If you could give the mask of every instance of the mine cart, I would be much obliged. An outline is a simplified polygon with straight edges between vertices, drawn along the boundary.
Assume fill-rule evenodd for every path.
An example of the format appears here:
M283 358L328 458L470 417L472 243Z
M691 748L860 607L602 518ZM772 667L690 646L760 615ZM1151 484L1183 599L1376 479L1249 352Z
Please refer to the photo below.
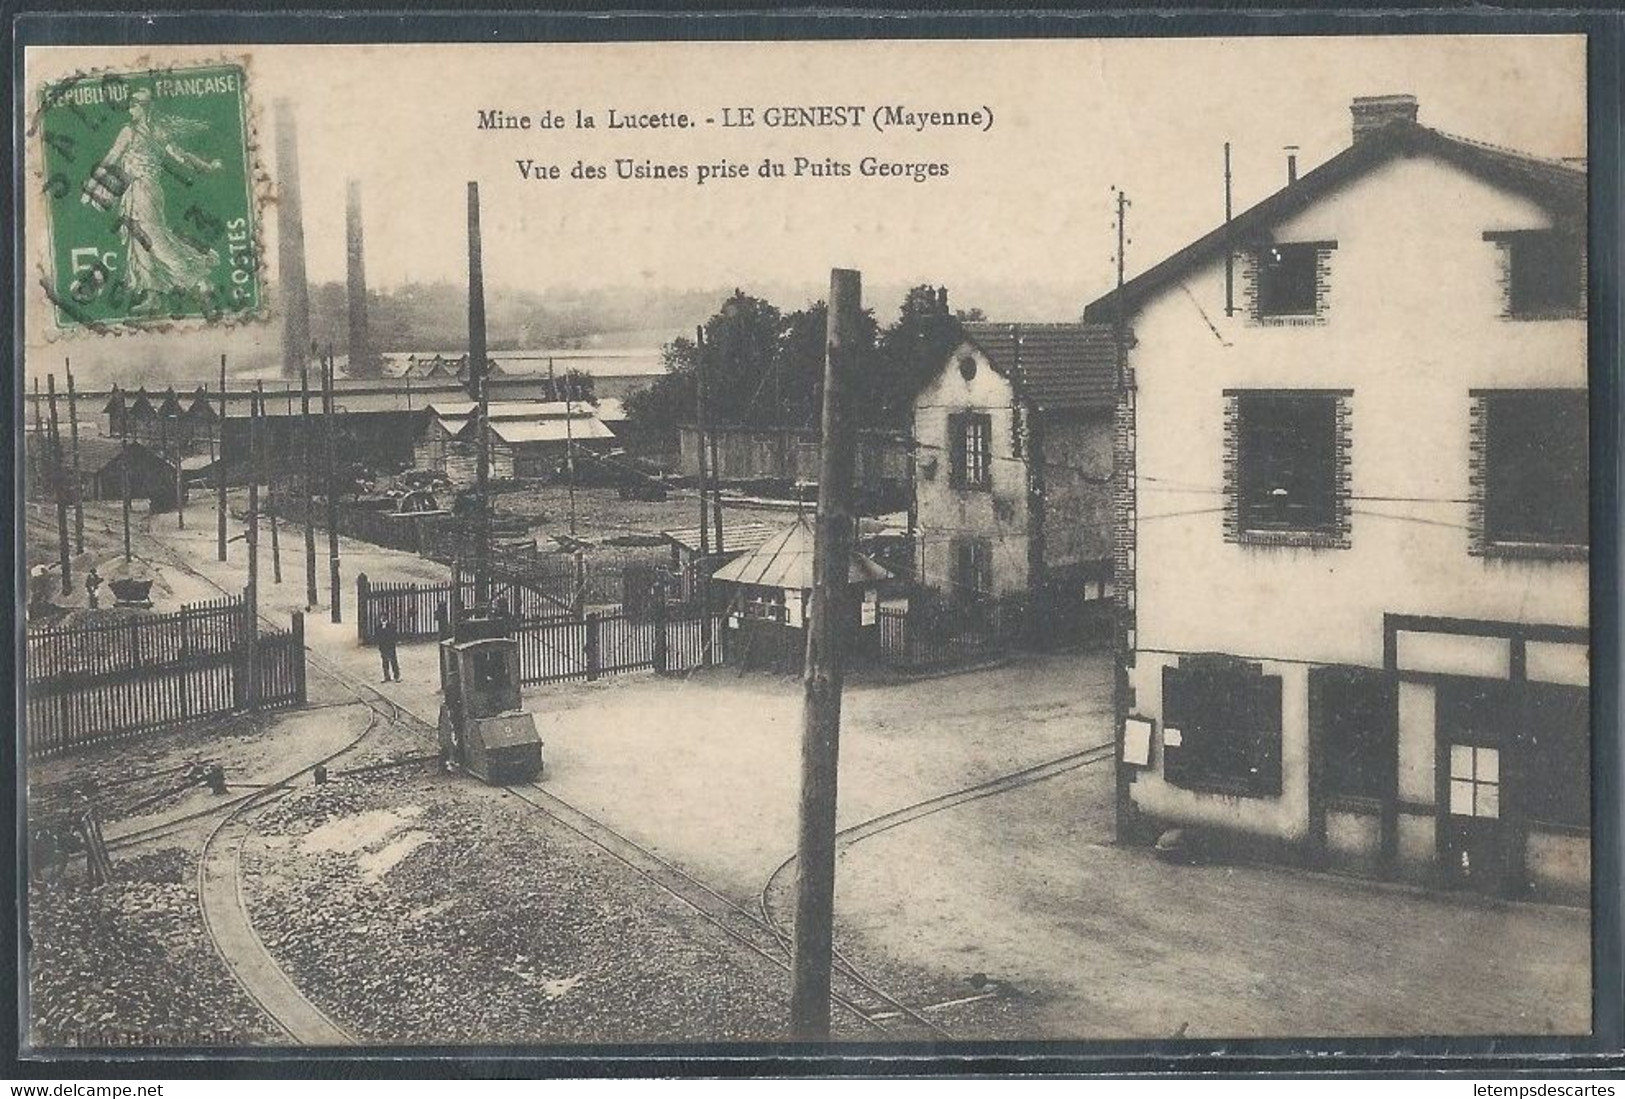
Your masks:
M492 623L477 619L460 623L456 635L440 642L443 698L439 719L439 735L442 757L448 766L457 766L493 785L532 781L542 770L541 742L532 715L520 709L518 641L497 631Z

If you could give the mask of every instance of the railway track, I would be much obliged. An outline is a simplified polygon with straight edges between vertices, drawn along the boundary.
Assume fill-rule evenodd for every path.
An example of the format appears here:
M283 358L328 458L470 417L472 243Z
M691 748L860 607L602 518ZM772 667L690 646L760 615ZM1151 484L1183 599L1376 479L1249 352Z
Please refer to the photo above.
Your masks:
M119 838L120 846L156 837L214 812L226 812L205 842L198 875L200 901L211 942L244 990L294 1042L307 1045L351 1044L357 1040L303 996L255 934L241 893L240 852L251 831L253 811L285 793L291 782L316 768L315 762L275 784L194 815ZM507 793L606 852L691 909L733 941L788 973L791 967L791 940L773 916L772 894L795 858L788 859L768 878L754 910L731 899L635 841L537 785L506 787ZM954 1039L951 1031L890 993L837 952L832 969L831 1003L883 1040L937 1043ZM1095 761L1089 754L1113 748L1109 743L885 814L837 834L841 848L878 832L967 801L1013 789ZM433 739L438 732L430 722L350 675L340 666L307 648L307 658L369 710L368 725L356 739L320 761L324 765L357 747L382 721L413 727ZM224 592L224 588L146 532L142 534L170 564Z
M616 830L538 786L531 784L524 787L509 787L506 791L600 848L694 911L730 938L787 973L792 969L787 941L760 914L735 901ZM916 1041L939 1042L953 1039L953 1034L848 965L837 963L833 972L831 1002L863 1026L890 1041Z
M1011 791L1087 766L1115 758L1115 740L1099 744L984 781L980 783L904 806L837 831L836 836L837 855L857 842L927 816L973 801ZM758 897L759 919L779 940L786 952L790 950L791 934L776 916L779 895L793 892L793 876L788 873L798 860L793 854L779 864L767 880ZM832 949L836 970L864 979L859 971L839 949Z
M259 793L229 813L210 831L198 863L198 895L205 928L218 955L244 992L294 1044L302 1046L357 1045L357 1038L305 997L267 949L254 929L241 888L241 851L253 828L252 810L262 808L286 791L283 787L270 794Z

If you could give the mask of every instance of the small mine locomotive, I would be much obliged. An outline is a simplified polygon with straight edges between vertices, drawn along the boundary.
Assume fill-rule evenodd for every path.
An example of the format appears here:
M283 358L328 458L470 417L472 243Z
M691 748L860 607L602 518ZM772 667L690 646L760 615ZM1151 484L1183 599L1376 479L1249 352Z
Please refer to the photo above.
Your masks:
M509 633L511 622L504 617L468 616L458 623L451 637L441 640L441 674L443 698L439 718L439 738L443 765L463 769L492 785L529 782L542 772L542 745L532 715L521 710L518 642Z

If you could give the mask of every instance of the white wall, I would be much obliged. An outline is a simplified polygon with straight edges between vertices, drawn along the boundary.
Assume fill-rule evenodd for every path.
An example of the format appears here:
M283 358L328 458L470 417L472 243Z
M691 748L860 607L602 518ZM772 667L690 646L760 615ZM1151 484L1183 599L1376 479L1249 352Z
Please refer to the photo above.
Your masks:
M1392 161L1279 228L1277 240L1337 240L1331 259L1328 322L1319 326L1263 327L1224 313L1222 260L1184 280L1207 318L1178 286L1164 292L1135 320L1132 359L1138 386L1137 494L1138 646L1143 649L1202 650L1381 666L1383 611L1581 625L1587 622L1587 565L1583 562L1509 561L1468 556L1468 437L1471 387L1584 387L1586 376L1584 320L1522 321L1503 318L1497 245L1481 239L1486 230L1542 227L1548 219L1535 207L1427 156ZM1351 549L1299 549L1226 544L1222 536L1223 389L1250 387L1351 388L1352 493L1357 497L1426 498L1428 502L1354 500Z
M1585 562L1517 561L1470 556L1468 524L1470 388L1583 387L1586 383L1585 321L1504 319L1499 250L1484 231L1545 227L1550 222L1539 208L1426 155L1392 160L1279 227L1279 242L1333 240L1325 324L1273 327L1253 323L1243 312L1238 260L1236 315L1225 317L1223 261L1217 260L1166 290L1135 317L1130 361L1138 388L1136 507L1136 712L1160 718L1160 669L1178 653L1214 651L1285 663L1271 671L1326 662L1382 667L1384 612L1586 626L1588 569ZM1223 532L1224 389L1295 388L1351 390L1352 546L1345 550L1226 544ZM1306 825L1301 752L1304 675L1283 675L1283 797L1273 802L1216 798L1168 787L1153 770L1136 778L1134 799L1149 811L1296 839ZM1402 760L1402 786L1413 786L1425 764Z
M918 450L916 473L917 520L922 533L920 552L923 584L946 592L952 576L953 560L950 539L957 536L989 538L992 547L995 594L1003 597L1027 590L1027 477L1025 463L1012 459L1014 440L1013 390L1009 382L994 370L982 352L967 342L957 349L935 380L923 389L914 402L914 436ZM985 412L991 419L993 457L991 491L961 489L951 486L952 441L948 432L948 416L963 411ZM966 381L958 366L960 356L970 354L977 361L974 376Z

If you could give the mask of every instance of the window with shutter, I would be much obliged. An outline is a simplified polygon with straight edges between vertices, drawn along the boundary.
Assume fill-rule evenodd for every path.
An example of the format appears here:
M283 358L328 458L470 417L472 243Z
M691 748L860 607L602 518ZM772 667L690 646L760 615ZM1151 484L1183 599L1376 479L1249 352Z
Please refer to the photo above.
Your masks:
M951 484L959 488L985 490L991 487L992 445L991 417L984 413L963 412L950 414L948 422L952 460Z
M1226 658L1189 658L1164 669L1164 727L1178 730L1177 744L1164 741L1164 777L1172 784L1191 789L1259 797L1281 794L1281 678L1264 675L1259 665Z

